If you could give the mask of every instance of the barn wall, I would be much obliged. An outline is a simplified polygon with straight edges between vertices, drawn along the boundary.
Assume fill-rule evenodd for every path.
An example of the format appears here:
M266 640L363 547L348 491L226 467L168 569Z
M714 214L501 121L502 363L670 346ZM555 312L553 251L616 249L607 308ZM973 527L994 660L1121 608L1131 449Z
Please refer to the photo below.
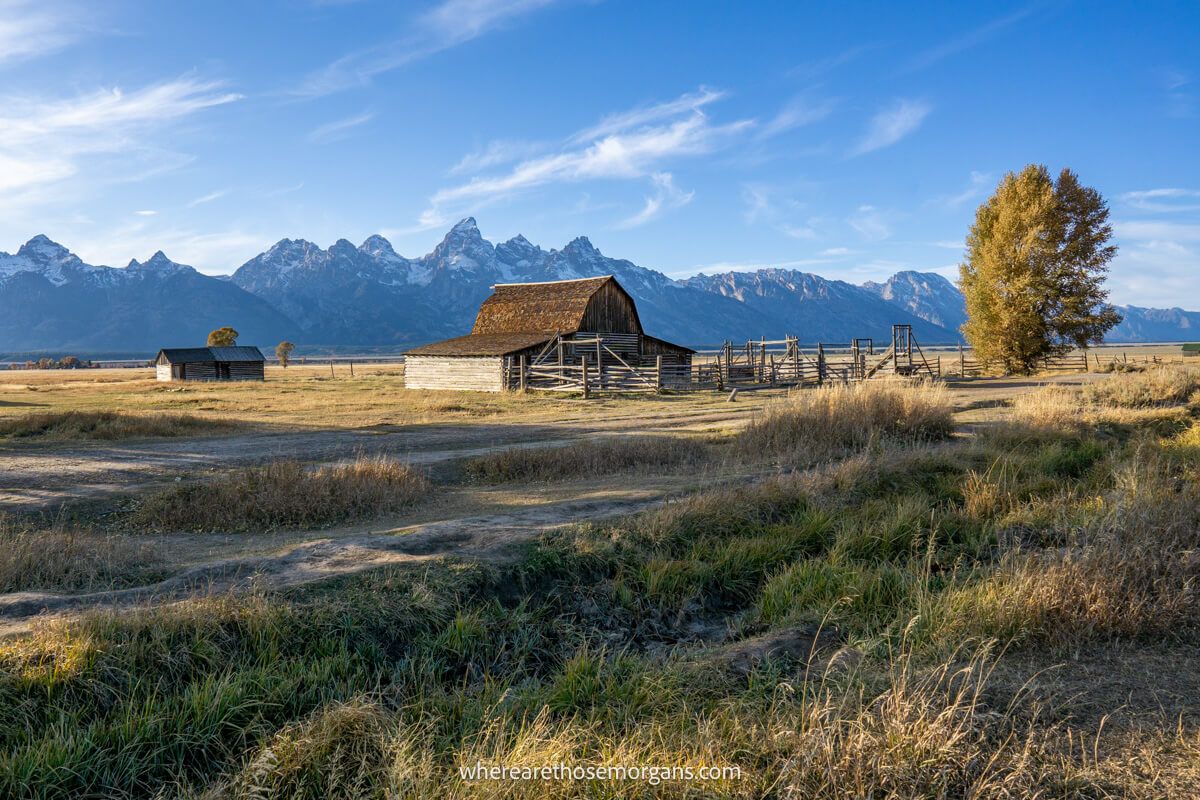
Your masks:
M608 281L597 290L588 301L580 330L604 333L642 333L634 302L630 296L614 281Z
M184 380L216 380L217 376L215 362L189 362L184 365Z
M420 356L408 355L405 360L405 388L421 389L465 390L498 392L503 390L502 377L502 356L465 357L437 356Z
M265 380L265 366L263 362L229 362L229 380Z
M158 363L156 366L156 376L158 381L170 381L172 378L170 365L165 363Z

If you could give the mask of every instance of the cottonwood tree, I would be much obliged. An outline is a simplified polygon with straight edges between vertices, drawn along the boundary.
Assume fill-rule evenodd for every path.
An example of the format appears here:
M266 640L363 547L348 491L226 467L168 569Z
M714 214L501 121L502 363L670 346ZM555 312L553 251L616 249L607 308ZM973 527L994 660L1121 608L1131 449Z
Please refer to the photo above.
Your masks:
M275 353L281 365L285 368L287 367L292 353L295 348L294 344L286 340L280 342L275 349Z
M1074 172L1064 168L1055 182L1043 165L1029 165L1019 172L1006 174L992 197L980 206L968 235L966 260L960 267L960 287L965 296L968 320L961 329L981 362L1001 366L1008 373L1030 373L1043 358L1102 341L1104 334L1122 319L1109 303L1103 283L1117 248L1110 243L1112 232L1107 205L1098 191L1082 185Z
M207 340L207 345L211 347L220 347L235 346L239 334L235 329L229 326L224 326L209 333Z

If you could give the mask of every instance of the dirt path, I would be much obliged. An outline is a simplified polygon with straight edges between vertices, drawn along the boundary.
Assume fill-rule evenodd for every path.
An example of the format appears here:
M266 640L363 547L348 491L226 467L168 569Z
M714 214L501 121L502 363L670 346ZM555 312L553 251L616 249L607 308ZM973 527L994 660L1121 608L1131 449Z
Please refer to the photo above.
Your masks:
M278 590L391 564L413 563L441 557L462 557L499 561L512 557L515 547L556 527L636 512L667 502L670 496L658 491L634 490L601 499L576 499L526 508L519 511L430 522L390 532L311 540L288 546L272 554L224 559L195 566L158 583L128 589L81 594L25 592L0 595L0 637L27 632L37 618L99 608L119 609L139 605L171 602L198 596L263 587Z

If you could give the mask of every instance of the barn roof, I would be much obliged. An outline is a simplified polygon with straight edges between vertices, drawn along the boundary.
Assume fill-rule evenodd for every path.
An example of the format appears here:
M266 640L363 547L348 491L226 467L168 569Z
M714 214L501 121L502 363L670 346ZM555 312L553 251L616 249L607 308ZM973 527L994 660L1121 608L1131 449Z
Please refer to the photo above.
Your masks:
M515 353L528 348L545 344L555 337L551 333L484 333L464 336L437 342L409 350L405 355L418 356L501 356Z
M252 346L233 346L230 347L170 348L161 349L156 359L164 357L171 363L218 362L257 362L266 361L259 348Z
M484 301L478 313L472 334L486 334L540 332L555 333L573 333L581 329L588 302L597 291L607 283L616 281L612 275L598 277L538 283L516 283L495 285L491 296Z

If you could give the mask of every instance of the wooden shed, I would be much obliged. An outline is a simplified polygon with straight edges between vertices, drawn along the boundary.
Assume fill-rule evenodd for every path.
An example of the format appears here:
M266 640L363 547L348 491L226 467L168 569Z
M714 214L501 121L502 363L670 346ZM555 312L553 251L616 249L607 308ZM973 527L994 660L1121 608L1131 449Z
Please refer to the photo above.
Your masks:
M230 347L166 348L160 350L155 360L157 380L162 381L232 381L265 380L264 368L265 359L259 348L252 346L234 346Z
M499 391L524 387L533 367L548 370L558 368L561 380L589 364L599 385L603 383L605 365L615 377L617 369L636 373L640 368L665 363L676 369L690 369L692 350L645 334L632 296L611 276L539 283L497 284L480 308L471 334L415 348L406 353L405 380L409 388Z

